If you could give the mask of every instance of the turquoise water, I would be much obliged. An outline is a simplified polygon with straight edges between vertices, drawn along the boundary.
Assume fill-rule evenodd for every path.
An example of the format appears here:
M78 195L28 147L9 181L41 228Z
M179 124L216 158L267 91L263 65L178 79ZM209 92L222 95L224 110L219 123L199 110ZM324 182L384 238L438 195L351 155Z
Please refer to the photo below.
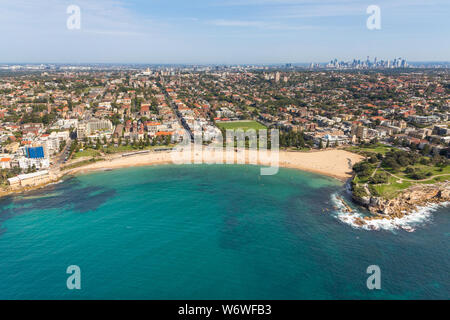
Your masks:
M332 193L344 193L342 184L330 178L283 168L276 176L259 176L259 167L249 166L167 166L124 169L79 176L39 191L0 200L0 299L347 299L446 299L450 298L450 217L448 207L434 212L431 219L412 233L401 231L370 231L355 229L337 219L333 214ZM66 286L66 267L77 264L81 269L81 290L68 290ZM366 286L368 265L380 265L382 290L369 291Z

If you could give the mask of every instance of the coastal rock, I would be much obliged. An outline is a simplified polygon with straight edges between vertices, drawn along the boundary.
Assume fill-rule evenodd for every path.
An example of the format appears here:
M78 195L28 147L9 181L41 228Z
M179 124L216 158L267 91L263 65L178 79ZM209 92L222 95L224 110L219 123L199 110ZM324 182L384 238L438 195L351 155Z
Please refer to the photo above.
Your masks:
M353 193L353 195L352 197L355 202L363 206L369 206L371 201L371 198L369 197L356 197Z
M355 221L353 222L359 226L362 226L366 224L366 222L362 219L358 217L355 217L353 221Z
M435 203L450 201L450 181L429 185L417 184L405 190L394 199L385 199L377 197L372 197L368 202L364 199L363 201L357 201L366 206L372 214L380 214L387 215L391 217L401 218L418 208L416 207L424 206Z

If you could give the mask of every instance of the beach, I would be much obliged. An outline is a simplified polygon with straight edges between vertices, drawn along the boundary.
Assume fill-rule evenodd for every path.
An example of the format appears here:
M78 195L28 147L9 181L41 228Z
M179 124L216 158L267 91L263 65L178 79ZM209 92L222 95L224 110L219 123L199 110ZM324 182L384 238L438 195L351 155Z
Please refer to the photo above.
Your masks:
M70 169L50 168L48 177L40 183L25 187L11 187L0 190L0 197L12 194L25 192L42 188L49 184L59 182L64 176L81 174L85 173L123 168L145 166L172 164L238 164L251 164L271 168L269 175L276 174L278 167L290 168L319 174L345 181L352 177L352 166L365 158L360 155L339 149L306 152L294 151L280 151L276 153L264 155L257 152L252 153L247 150L239 151L224 150L218 153L206 148L199 150L192 148L189 152L174 153L174 151L151 151L129 155L119 154L108 155L102 160ZM72 165L85 159L79 159L75 161L71 161L66 165Z
M291 168L320 174L335 178L344 181L352 177L352 165L364 159L362 156L344 150L335 149L330 150L307 152L285 151L279 151L278 159L269 157L265 160L258 159L254 162L250 161L251 157L246 151L244 164L269 165L275 166L278 161L279 167ZM206 150L202 151L200 157L197 151L192 150L190 154L174 155L171 151L157 152L150 152L143 154L138 154L125 157L122 155L114 155L109 157L104 160L66 171L65 174L74 174L100 170L114 169L138 166L173 164L177 161L184 163L229 163L225 159L234 159L232 163L238 163L239 152L225 151L219 157L215 154ZM179 160L184 157L184 161Z

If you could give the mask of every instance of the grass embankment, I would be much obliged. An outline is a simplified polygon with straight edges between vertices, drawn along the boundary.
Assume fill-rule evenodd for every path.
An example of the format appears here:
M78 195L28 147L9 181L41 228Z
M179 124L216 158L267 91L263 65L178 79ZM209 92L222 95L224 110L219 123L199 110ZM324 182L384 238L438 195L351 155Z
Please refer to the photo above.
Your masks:
M76 159L84 157L91 157L93 158L101 156L103 154L110 154L130 152L137 151L147 150L151 150L163 148L172 148L175 146L172 144L168 145L145 146L141 148L136 146L129 145L115 146L109 146L102 148L98 149L90 148L89 147L77 152L73 154L73 159Z
M92 159L80 161L66 166L61 168L61 170L65 171L68 170L80 167L94 163L98 161L101 161L105 159L103 158L92 158Z

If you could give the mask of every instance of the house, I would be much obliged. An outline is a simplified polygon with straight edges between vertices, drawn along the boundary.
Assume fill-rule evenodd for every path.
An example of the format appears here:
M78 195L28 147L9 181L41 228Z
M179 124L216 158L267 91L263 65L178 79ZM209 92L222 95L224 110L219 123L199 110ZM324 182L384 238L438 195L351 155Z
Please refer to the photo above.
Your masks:
M7 157L4 157L0 158L0 168L3 169L10 169L11 167L11 158Z

